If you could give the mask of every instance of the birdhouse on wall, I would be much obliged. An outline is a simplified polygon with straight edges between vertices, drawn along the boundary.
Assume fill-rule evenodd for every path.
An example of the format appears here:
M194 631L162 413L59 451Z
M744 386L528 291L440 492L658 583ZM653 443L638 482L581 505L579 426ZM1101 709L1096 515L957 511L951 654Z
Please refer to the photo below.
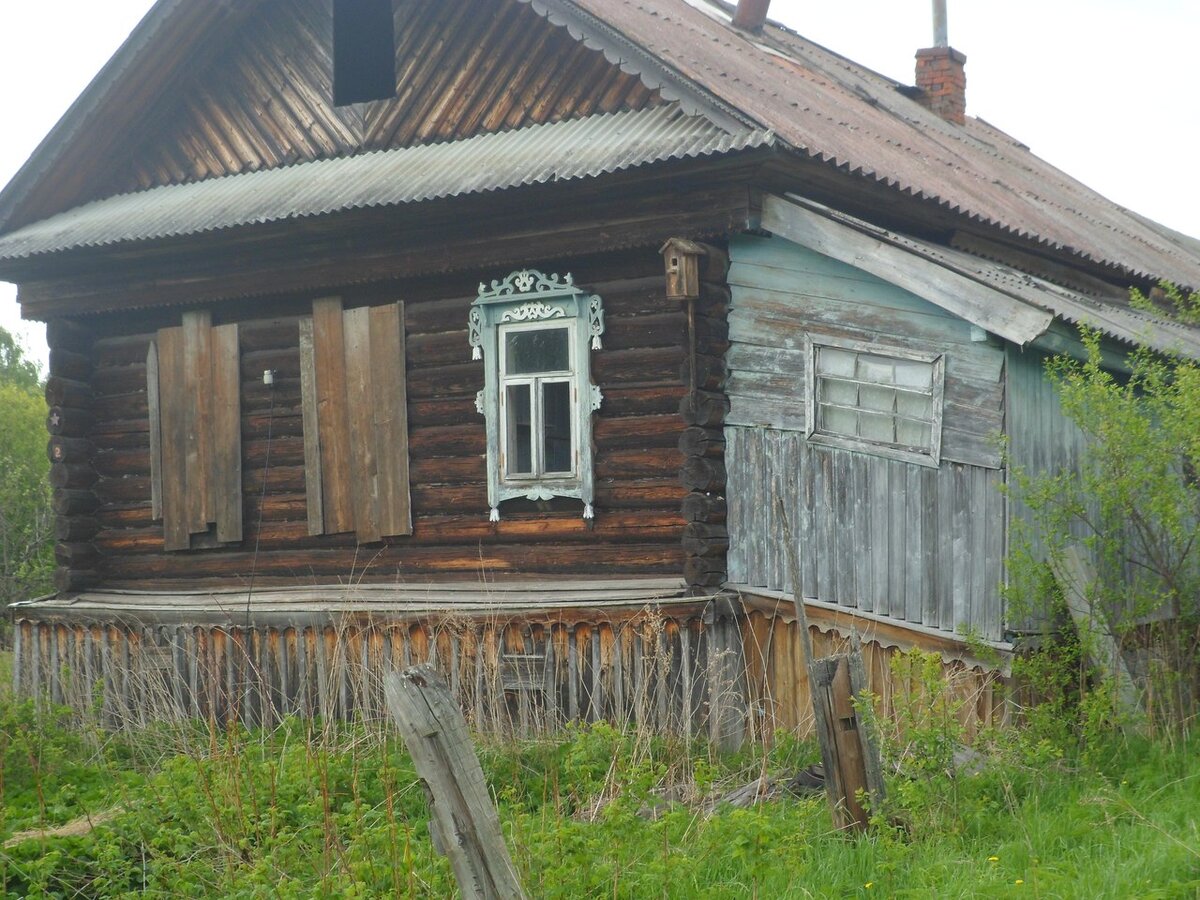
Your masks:
M666 283L666 292L668 299L681 300L697 299L699 295L699 271L701 258L707 255L706 249L698 243L680 238L670 238L660 250L664 260Z

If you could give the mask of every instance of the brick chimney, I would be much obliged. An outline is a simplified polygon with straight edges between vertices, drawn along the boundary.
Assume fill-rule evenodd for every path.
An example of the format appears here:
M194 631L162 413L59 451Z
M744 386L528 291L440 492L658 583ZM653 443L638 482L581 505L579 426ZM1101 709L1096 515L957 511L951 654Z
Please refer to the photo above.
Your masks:
M761 31L766 19L771 0L738 0L732 23L737 28L753 32Z
M918 101L944 119L958 125L965 124L965 90L966 84L965 69L966 55L949 47L946 8L946 0L933 0L934 47L918 50L916 54L916 85L920 90Z

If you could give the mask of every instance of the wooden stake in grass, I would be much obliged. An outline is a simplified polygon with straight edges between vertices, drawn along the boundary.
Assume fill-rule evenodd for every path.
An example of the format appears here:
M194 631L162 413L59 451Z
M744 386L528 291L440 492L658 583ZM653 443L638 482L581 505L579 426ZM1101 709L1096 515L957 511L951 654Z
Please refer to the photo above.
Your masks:
M524 895L462 713L453 698L448 685L431 666L417 666L386 676L384 683L387 706L402 735L427 792L431 810L430 830L435 849L448 857L464 898L484 900L523 900Z
M864 831L869 825L869 815L862 802L864 796L874 804L885 798L879 750L873 736L858 714L853 699L862 696L867 686L861 647L857 635L853 636L850 653L815 659L803 600L800 590L801 583L796 551L781 495L776 492L775 503L787 556L797 623L809 678L810 693L825 775L825 786L835 825L839 828L856 828Z

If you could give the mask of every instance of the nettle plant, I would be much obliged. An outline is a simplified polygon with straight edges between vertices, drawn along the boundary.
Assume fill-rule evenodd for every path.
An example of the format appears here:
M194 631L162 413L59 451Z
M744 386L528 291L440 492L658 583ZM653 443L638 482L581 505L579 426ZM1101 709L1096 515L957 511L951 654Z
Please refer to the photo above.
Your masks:
M1014 536L1010 573L1010 599L1015 607L1063 602L1043 562L1076 543L1095 561L1097 580L1088 598L1126 650L1135 651L1150 719L1179 724L1196 716L1200 694L1200 361L1139 346L1126 357L1128 371L1122 375L1105 368L1100 333L1083 327L1084 360L1061 356L1049 360L1046 370L1056 386L1065 415L1084 433L1085 447L1077 471L1048 474L1013 473L1014 494L1033 512L1026 534ZM1134 290L1131 305L1189 326L1200 326L1200 295L1164 285L1150 297Z

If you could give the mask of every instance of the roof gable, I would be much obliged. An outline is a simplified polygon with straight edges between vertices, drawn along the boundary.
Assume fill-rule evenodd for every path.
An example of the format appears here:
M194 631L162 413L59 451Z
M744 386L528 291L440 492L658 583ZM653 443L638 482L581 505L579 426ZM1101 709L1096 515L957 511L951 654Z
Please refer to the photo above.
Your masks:
M397 93L392 99L339 107L333 105L332 0L253 0L239 6L239 18L191 23L207 35L173 57L147 60L173 35L172 23L193 15L181 0L161 1L55 131L79 132L61 127L92 112L100 126L89 129L86 147L55 145L53 132L28 165L42 172L22 172L0 199L0 228L51 215L92 200L139 190L378 150L454 140L598 114L645 109L663 104L659 92L582 42L523 0L395 0ZM53 176L65 168L62 159L70 159L70 185ZM102 123L114 117L126 126L111 133Z
M447 3L442 0L398 0L395 6L397 94L391 99L339 107L333 106L332 0L266 0L246 22L227 50L190 84L160 102L166 109L161 124L150 131L130 170L103 193L110 194L376 150L453 140L600 113L642 109L662 103L657 93L517 0L473 0L469 3Z

